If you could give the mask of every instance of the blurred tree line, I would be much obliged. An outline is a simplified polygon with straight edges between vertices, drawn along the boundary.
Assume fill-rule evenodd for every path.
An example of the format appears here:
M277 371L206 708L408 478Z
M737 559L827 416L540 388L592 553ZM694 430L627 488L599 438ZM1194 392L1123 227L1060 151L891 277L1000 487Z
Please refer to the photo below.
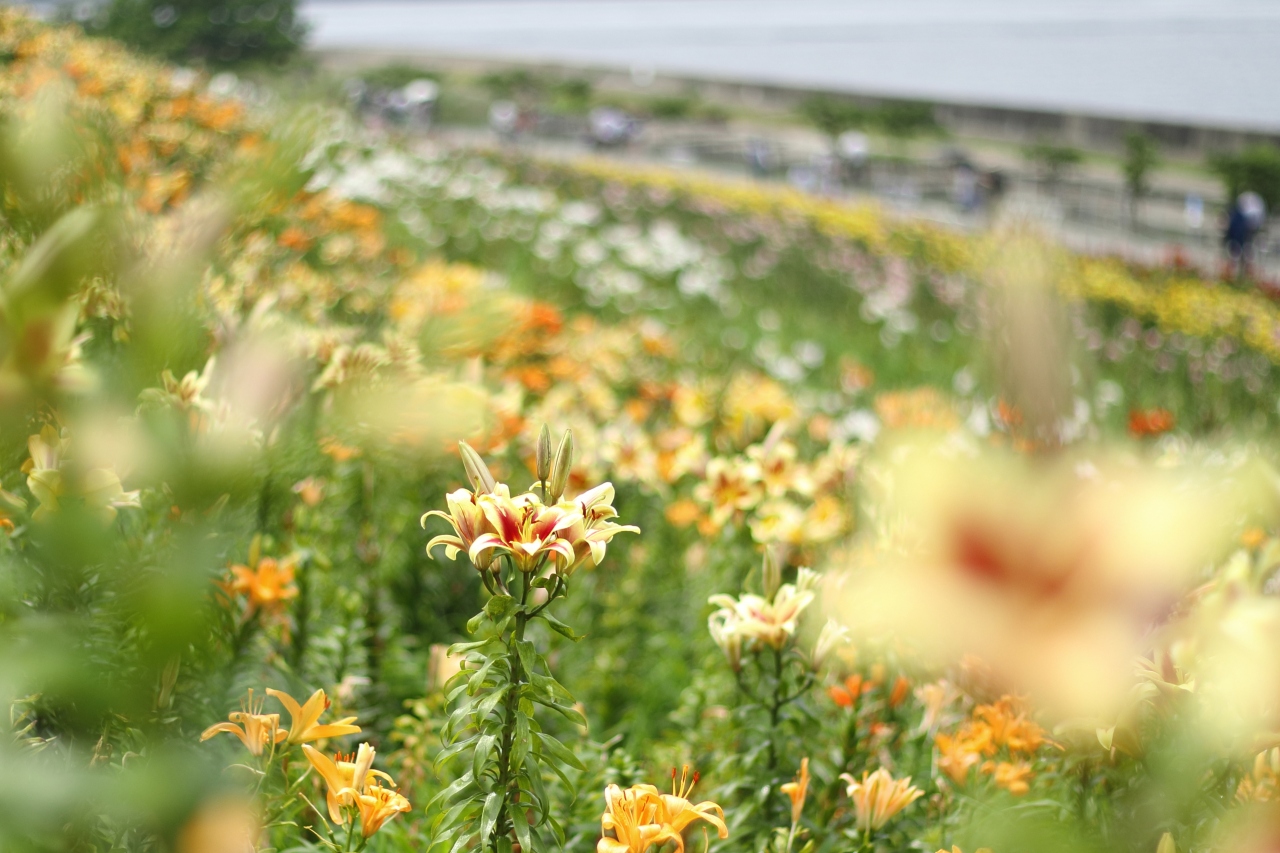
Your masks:
M107 0L86 14L75 15L90 34L107 36L168 61L222 68L249 65L279 65L297 56L306 34L306 27L297 14L295 0Z

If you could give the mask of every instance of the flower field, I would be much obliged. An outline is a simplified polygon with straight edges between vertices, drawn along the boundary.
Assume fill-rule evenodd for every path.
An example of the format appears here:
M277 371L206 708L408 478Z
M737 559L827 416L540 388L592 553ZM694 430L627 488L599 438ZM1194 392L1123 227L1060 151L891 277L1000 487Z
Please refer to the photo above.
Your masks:
M1265 296L1169 269L1072 256L1018 222L977 237L775 188L602 161L548 162L500 151L450 150L370 136L342 115L238 97L234 82L142 61L116 46L5 11L0 13L0 427L0 682L11 725L1 742L0 843L9 850L660 851L1272 851L1280 841L1280 601L1275 597L1280 499L1268 436L1279 418L1280 309Z

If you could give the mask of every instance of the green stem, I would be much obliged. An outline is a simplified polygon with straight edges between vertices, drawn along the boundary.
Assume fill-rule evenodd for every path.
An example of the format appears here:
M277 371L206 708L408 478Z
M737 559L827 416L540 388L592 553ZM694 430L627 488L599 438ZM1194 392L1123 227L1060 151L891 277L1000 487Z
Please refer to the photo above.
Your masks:
M492 849L497 850L497 840L511 832L512 826L509 806L512 800L513 781L510 770L510 761L513 747L516 717L518 712L520 687L525 677L518 653L518 643L523 641L529 614L525 611L530 588L529 576L520 571L521 591L520 606L516 614L516 626L508 643L508 658L510 670L510 683L505 705L505 715L498 759L499 778L497 786L502 798L492 835L488 842Z
M775 745L777 741L781 710L786 703L785 694L783 690L783 669L782 652L780 648L774 648L774 686L773 699L770 709L770 736L768 758L768 768L771 772L777 769L777 753Z

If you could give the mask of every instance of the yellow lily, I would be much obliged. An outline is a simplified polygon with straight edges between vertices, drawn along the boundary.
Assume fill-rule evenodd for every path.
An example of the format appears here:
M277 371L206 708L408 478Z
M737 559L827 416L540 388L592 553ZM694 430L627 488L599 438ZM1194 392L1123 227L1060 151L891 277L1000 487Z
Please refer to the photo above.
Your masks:
M865 771L861 780L855 780L849 773L841 774L840 778L849 783L847 792L854 803L858 828L865 832L877 830L922 795L923 791L911 785L911 778L895 779L883 767L868 775Z
M296 745L327 738L359 733L361 728L353 724L356 717L347 717L330 724L319 725L318 721L322 713L331 706L323 689L317 689L301 707L298 702L288 694L274 689L267 689L266 693L280 701L289 713L291 724L286 741L291 745Z
M459 552L469 552L473 542L483 534L494 532L477 500L477 496L466 489L459 489L446 495L448 513L437 510L428 511L420 518L420 524L425 528L427 519L434 516L444 519L454 528L454 535L444 534L432 538L425 548L429 554L436 545L444 545L447 559L454 560Z
M679 833L672 828L657 821L661 800L656 788L649 785L637 785L624 790L616 784L607 786L605 794L606 809L601 819L603 836L597 843L597 853L646 853L651 847L673 841L682 845L682 839ZM607 832L613 832L613 837L608 837Z
M302 749L309 762L325 781L327 786L326 799L330 817L334 823L343 824L347 821L342 807L356 805L360 795L364 794L371 778L381 778L390 785L394 785L393 779L384 772L372 769L375 751L368 743L361 743L354 757L338 755L331 759L309 745L303 744Z
M237 736L253 756L260 756L268 744L278 744L287 737L287 733L279 727L279 714L261 714L262 700L254 702L253 691L249 689L248 696L241 711L230 713L226 722L217 723L207 728L200 737L201 743L220 733L229 733Z

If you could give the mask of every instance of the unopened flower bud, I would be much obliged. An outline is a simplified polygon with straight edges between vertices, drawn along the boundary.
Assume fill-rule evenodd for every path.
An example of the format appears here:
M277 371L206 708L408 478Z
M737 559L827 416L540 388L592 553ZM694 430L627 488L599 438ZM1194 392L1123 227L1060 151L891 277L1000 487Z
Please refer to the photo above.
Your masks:
M459 441L460 454L465 471L474 489L477 494L488 494L494 491L496 482L483 459L472 447L465 442Z
M573 440L571 430L566 430L557 450L548 481L548 497L549 503L559 501L567 487L573 460Z
M538 480L544 483L549 480L552 460L550 442L550 434L548 426L544 424L541 429L536 447L536 475Z
M766 548L764 555L762 567L762 591L764 599L772 601L781 586L781 567L772 549Z
M817 671L821 669L826 661L834 650L848 643L850 638L848 629L831 619L828 619L817 639L810 657L810 663L813 670Z
M1173 837L1171 833L1165 832L1162 836L1158 844L1157 853L1177 853L1177 849Z

